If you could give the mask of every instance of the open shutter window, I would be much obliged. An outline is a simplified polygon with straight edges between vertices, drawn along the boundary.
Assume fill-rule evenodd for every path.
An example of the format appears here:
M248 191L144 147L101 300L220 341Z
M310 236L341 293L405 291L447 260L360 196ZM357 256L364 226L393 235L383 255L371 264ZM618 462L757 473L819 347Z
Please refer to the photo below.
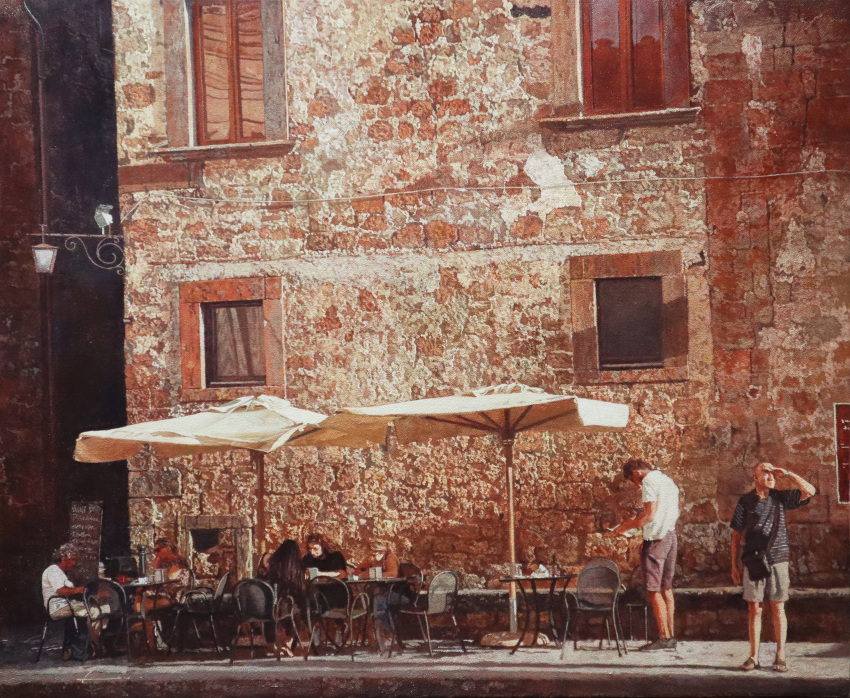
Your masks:
M265 107L263 72L263 33L261 0L196 0L193 7L193 24L198 134L199 144L257 141L264 139Z

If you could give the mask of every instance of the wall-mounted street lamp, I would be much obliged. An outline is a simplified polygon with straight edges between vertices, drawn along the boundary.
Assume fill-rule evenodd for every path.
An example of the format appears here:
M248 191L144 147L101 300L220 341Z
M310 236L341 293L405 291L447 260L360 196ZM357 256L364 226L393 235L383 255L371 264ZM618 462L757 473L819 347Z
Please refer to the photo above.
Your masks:
M36 272L40 274L52 274L58 252L58 248L45 242L45 230L46 226L42 226L42 243L33 246L32 250L35 264Z
M63 239L66 250L75 251L80 246L92 264L100 268L109 270L113 269L121 276L124 271L123 235L112 233L113 216L110 212L114 206L100 203L95 210L94 219L100 229L100 234L67 234L46 232L47 225L41 224L41 232L33 235L41 235L41 243L32 247L37 273L52 274L59 248L47 243L45 237Z

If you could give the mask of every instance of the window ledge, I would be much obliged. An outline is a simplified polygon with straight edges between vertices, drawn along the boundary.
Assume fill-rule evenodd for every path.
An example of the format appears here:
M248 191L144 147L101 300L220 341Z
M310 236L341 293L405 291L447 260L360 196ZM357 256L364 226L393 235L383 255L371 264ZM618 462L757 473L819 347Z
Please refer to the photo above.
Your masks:
M235 143L195 146L162 148L153 150L152 153L161 157L168 162L184 162L234 158L258 158L271 157L289 154L293 149L296 142L291 140L279 140L275 141L264 141L248 143Z
M575 382L579 384L607 384L681 382L686 382L689 378L688 366L674 366L663 368L654 368L619 370L591 370L575 371Z
M540 123L563 130L569 131L587 129L619 128L650 125L672 125L693 122L700 111L700 107L689 107L652 111L591 115L553 116L539 119Z
M218 402L229 401L241 397L253 396L263 394L284 398L284 388L280 386L245 386L222 388L185 388L181 390L180 403L205 402Z

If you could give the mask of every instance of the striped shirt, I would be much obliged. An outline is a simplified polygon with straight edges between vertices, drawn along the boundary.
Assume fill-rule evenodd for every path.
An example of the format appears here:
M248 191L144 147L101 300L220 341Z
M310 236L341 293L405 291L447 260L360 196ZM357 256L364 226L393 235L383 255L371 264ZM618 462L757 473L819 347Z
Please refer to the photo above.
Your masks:
M745 532L743 553L750 552L758 545L758 541L770 538L778 507L778 531L767 551L767 557L769 564L773 565L789 561L790 556L786 523L786 512L809 504L810 498L803 499L800 489L784 490L771 489L763 500L754 489L740 497L729 527L741 534Z

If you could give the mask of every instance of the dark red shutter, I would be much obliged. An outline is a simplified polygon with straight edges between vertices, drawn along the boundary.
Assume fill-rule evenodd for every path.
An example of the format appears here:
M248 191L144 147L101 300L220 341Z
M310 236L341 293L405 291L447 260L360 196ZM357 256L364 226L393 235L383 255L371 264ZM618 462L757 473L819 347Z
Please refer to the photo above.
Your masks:
M591 114L622 113L632 111L647 111L687 106L689 102L689 72L687 14L687 0L581 0L583 81L585 112Z
M636 110L654 110L661 109L665 106L664 90L663 37L661 0L631 0L631 36L633 61L632 70L632 107Z
M850 502L850 404L836 404L835 408L838 481L839 502L846 503Z
M664 74L664 103L667 108L682 108L690 106L690 84L687 0L662 0L662 22L664 31L663 48Z

